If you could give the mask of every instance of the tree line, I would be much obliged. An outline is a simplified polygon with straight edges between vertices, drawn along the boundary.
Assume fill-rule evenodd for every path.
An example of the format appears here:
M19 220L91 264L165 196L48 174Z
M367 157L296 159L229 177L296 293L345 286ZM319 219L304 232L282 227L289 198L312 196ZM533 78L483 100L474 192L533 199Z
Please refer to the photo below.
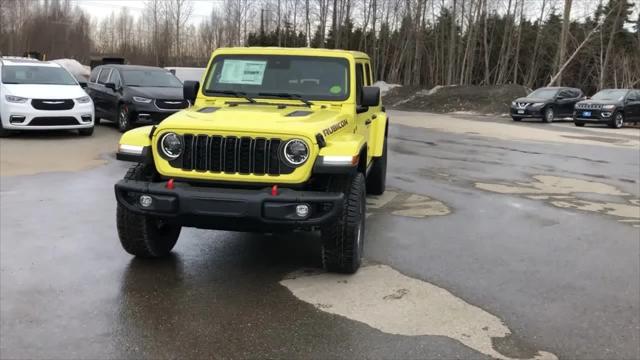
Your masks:
M631 0L518 0L215 0L216 5L210 14L195 14L192 0L147 0L142 11L137 16L126 6L112 10L109 16L99 20L92 18L69 0L0 0L0 53L15 55L30 50L46 53L49 58L68 57L87 63L92 56L115 55L126 57L130 63L163 66L205 66L212 50L222 46L272 46L336 48L364 51L373 59L375 77L389 82L424 87L447 84L482 85L521 84L531 88L547 85L577 86L590 93L605 87L638 87L640 83L640 15ZM586 16L574 16L587 5L594 7Z

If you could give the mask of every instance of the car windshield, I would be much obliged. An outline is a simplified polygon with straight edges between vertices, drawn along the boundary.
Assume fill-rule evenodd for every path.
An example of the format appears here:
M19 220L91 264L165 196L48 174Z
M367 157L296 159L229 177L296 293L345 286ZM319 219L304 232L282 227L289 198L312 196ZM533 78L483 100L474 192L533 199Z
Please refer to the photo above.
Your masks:
M59 67L39 66L4 66L2 69L2 82L5 84L34 84L57 85L78 85L78 84L71 74L70 74L64 69Z
M122 75L124 83L128 86L147 87L182 87L182 83L172 74L168 71L164 70L123 70Z
M220 55L215 57L207 76L203 90L205 94L219 96L223 94L229 95L241 93L251 97L270 98L296 98L308 100L346 100L349 96L349 63L345 58L322 57L270 55Z
M607 100L620 101L623 99L627 92L627 90L602 90L594 95L591 99L598 100Z
M536 90L528 95L527 97L530 98L551 99L556 95L559 90L557 89L542 88Z

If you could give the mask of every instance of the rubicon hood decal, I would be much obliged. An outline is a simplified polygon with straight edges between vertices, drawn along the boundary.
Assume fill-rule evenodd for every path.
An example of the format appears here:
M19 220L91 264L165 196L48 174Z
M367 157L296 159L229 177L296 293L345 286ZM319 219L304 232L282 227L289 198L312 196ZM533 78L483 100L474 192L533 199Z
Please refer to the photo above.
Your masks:
M348 124L348 121L345 119L327 128L322 130L324 136L328 136L344 127Z

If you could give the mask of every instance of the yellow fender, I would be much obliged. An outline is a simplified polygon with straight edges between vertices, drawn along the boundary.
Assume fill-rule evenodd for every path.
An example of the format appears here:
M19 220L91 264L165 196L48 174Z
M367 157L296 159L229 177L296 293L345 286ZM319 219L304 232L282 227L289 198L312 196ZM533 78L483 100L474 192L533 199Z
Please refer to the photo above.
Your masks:
M151 145L151 140L149 136L153 126L149 125L133 129L128 131L121 136L119 143L120 145L143 146L143 147Z
M372 152L371 156L376 157L382 156L383 150L383 146L386 140L385 137L387 128L388 118L385 112L380 111L375 114L376 118L372 122L373 130L372 135L373 139L370 140L370 151Z

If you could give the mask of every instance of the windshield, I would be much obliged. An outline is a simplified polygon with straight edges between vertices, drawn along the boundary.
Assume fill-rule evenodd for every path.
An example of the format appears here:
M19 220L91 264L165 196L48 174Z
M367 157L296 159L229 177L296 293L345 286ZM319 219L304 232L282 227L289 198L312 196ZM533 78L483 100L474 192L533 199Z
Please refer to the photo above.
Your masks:
M605 100L622 101L625 96L627 92L627 90L602 90L594 95L591 99L598 100Z
M228 94L232 92L243 93L251 97L272 98L298 97L308 100L346 100L349 95L349 62L343 58L299 56L265 55L220 55L215 58L207 76L203 90L205 94L220 96L221 92Z
M536 90L526 97L530 98L551 99L556 95L559 90L555 89L542 88Z
M182 83L172 74L168 71L164 70L122 70L122 75L124 83L129 86L148 87L182 87Z
M57 67L35 66L4 66L2 69L2 82L5 84L36 84L59 85L78 85L75 79L67 71L62 68Z

